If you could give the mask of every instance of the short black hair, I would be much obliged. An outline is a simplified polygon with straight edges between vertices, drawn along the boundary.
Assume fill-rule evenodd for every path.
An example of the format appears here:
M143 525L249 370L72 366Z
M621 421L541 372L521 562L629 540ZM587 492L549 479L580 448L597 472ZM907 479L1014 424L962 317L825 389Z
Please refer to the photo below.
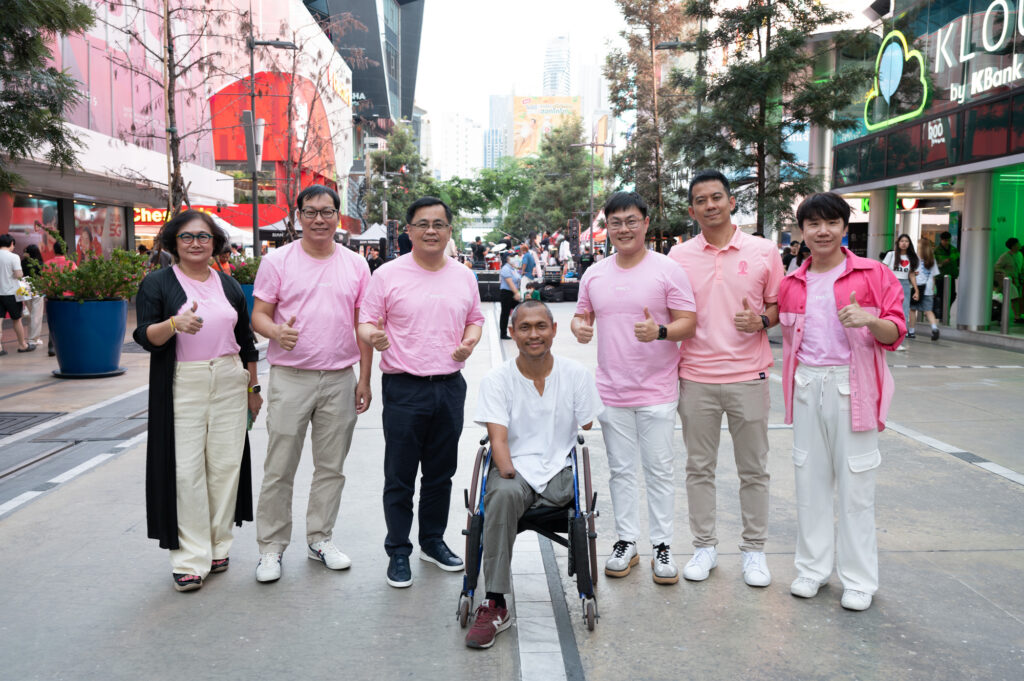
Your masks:
M325 194L330 196L336 210L340 210L341 203L340 198L336 191L326 186L320 184L316 184L308 187L301 191L296 199L296 205L299 210L303 208L305 201Z
M436 197L430 196L424 196L413 202L408 208L406 212L406 225L411 224L416 212L421 208L439 205L443 206L445 211L447 221L451 223L453 215L449 206L442 200Z
M55 241L53 245L54 255L65 255L65 247L61 241Z
M201 211L190 209L181 212L166 223L159 233L158 239L163 250L173 255L176 262L179 258L177 249L178 245L177 235L184 226L196 219L202 220L213 236L213 254L219 254L227 243L228 237L209 215Z
M511 327L515 327L518 312L532 309L540 307L545 311L550 321L554 323L553 315L548 305L541 301L532 299L527 299L514 307L510 313L509 324Z
M703 170L694 175L690 182L688 190L688 200L691 204L693 200L693 191L695 186L705 182L716 181L720 182L723 186L727 195L731 195L729 182L724 174L717 170Z
M848 227L851 210L850 206L844 199L834 192L823 192L813 194L802 201L796 212L797 222L801 229L805 220L814 219L827 220L842 219L844 228Z
M943 231L939 236L940 241L941 240L946 239L951 239L951 233L947 231Z
M15 245L15 240L13 236L9 234L0 234L0 248L6 248Z
M611 214L627 210L632 207L636 207L645 219L648 215L648 206L644 200L638 193L634 192L619 191L614 193L607 199L603 209L606 218Z
M1014 237L1010 237L1005 243L1007 249L1010 249L1015 245L1019 243L1018 239Z

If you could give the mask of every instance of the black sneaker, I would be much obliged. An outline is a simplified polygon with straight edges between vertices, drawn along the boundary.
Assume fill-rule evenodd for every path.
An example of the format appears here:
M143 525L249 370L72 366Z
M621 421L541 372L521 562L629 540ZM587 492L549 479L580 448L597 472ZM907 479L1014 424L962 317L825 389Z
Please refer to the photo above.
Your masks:
M940 336L940 332L938 328L933 328L931 331L931 339L932 341L936 341L938 340Z
M445 543L442 541L435 544L420 547L420 559L424 561L433 563L443 570L451 572L457 572L462 570L464 564L462 560L450 550Z
M906 336L907 338L914 339L916 338L916 333L913 331L909 331Z
M391 586L397 588L407 588L413 583L408 555L396 555L391 556L387 572L387 583Z

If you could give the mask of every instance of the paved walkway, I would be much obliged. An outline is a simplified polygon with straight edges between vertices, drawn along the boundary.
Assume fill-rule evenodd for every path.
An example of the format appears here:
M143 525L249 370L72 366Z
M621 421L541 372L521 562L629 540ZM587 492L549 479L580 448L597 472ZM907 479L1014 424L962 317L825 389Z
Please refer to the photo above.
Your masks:
M351 570L337 574L304 557L303 520L311 468L307 451L296 482L295 544L284 556L284 578L272 586L257 584L252 576L257 554L252 523L237 530L231 569L190 595L173 592L167 555L146 537L143 498L144 452L127 423L144 418L144 392L117 400L145 381L145 354L119 379L67 382L8 398L12 386L0 375L0 410L68 411L68 433L85 418L114 419L124 430L106 429L89 446L104 450L77 464L62 452L0 480L0 543L5 557L0 618L0 677L15 679L228 679L278 676L449 679L1018 679L1024 677L1024 483L1018 423L1024 407L1023 368L1023 355L943 341L916 340L908 352L889 355L898 383L891 428L883 434L877 506L882 584L874 606L862 614L840 609L837 578L810 602L789 596L795 523L790 430L782 424L780 384L772 381L772 512L768 550L774 581L767 589L751 589L742 583L737 544L740 527L736 478L728 432L723 432L719 479L720 565L705 583L659 587L650 580L649 546L629 578L598 581L601 618L594 633L586 631L565 565L565 551L525 534L518 542L515 569L517 623L487 652L466 649L454 614L461 578L414 559L414 586L403 591L386 587L380 492L383 482L379 399L360 420L346 470L348 479L336 530L337 543L355 560ZM461 549L462 499L481 429L470 421L478 381L501 355L496 333L488 332L466 369L470 397L447 539ZM588 437L601 516L597 524L602 563L614 539L603 443L598 432ZM678 443L675 554L680 565L690 556L680 433ZM555 352L594 365L597 346L576 345L568 331L572 304L555 305L560 331ZM259 488L266 437L262 418L253 429L254 485ZM0 457L16 455L48 429L0 440ZM39 492L27 502L5 509L21 486ZM112 399L111 403L82 415L74 410Z

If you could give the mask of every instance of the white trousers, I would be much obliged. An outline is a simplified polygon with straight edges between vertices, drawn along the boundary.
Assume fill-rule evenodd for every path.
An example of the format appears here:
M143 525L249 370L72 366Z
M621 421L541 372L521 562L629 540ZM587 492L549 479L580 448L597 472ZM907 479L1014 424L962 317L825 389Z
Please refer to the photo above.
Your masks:
M674 456L672 446L677 402L641 407L606 407L599 417L608 459L610 475L609 485L618 539L636 542L640 537L638 464L642 465L647 489L650 540L653 545L662 544L671 545L673 532L674 500Z
M881 461L876 430L855 432L851 428L849 367L810 367L801 365L796 370L794 404L794 460L798 518L795 564L798 574L824 584L831 574L835 554L837 571L844 588L874 594L878 587L877 545L874 516L875 472ZM833 498L835 487L838 504L838 541L835 540Z
M234 517L246 427L248 373L237 354L206 361L177 362L173 381L176 487L179 549L170 551L173 572L207 577L213 560L227 557L232 541L231 527Z
M41 337L42 324L45 307L45 298L40 296L24 302L26 313L29 315L28 324L25 328L26 336L26 340L33 340Z

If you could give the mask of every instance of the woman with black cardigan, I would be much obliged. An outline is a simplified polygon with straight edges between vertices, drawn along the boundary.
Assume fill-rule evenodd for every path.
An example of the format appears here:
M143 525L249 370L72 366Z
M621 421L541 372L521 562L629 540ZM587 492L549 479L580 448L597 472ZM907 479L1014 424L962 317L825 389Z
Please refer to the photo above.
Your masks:
M207 214L188 209L167 222L159 237L163 250L173 255L176 264L153 271L143 280L137 298L137 327L133 335L137 343L151 353L146 488L148 534L171 552L172 571L176 590L188 591L200 588L209 573L226 571L232 538L231 521L252 520L251 479L246 427L248 411L254 417L262 405L256 373L257 354L241 286L232 278L209 268L211 254L220 251L228 239Z

